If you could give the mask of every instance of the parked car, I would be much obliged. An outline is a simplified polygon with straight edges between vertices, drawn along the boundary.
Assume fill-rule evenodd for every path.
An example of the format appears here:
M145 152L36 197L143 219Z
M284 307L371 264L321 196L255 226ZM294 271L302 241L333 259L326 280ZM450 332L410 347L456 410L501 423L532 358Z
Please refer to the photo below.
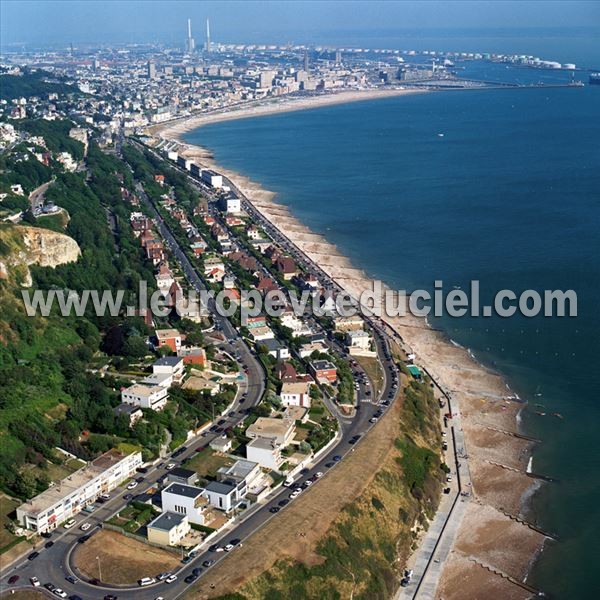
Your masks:
M34 587L38 587L40 586L40 582L38 578L34 576L30 578L30 582Z
M162 581L168 578L171 574L170 572L163 572L156 576L157 581Z
M8 579L8 583L11 584L11 585L16 583L20 578L20 576L18 575L13 575Z
M211 559L207 559L209 560L206 560L202 563L205 568L208 568L213 565L215 561Z
M65 577L65 581L66 580L72 584L76 584L78 580L73 576L71 575L69 575Z
M61 598L67 598L68 596L68 595L65 591L60 588L56 588L53 592L54 595Z
M138 585L141 587L147 586L152 584L156 582L155 578L149 577L144 577L138 580Z
M85 531L84 532L90 529L91 528L91 524L87 522L84 522L80 527L81 531Z
M138 482L136 481L131 481L127 486L126 490L127 489L130 490L134 489L138 486Z
M64 523L64 528L67 529L68 529L74 526L75 524L75 519L71 519L73 518L69 519Z
M54 544L54 542L53 541L49 541L44 544L44 547L48 549L52 547Z
M185 577L184 581L189 584L193 583L198 577L199 576L195 575L193 573Z
M177 579L177 575L173 574L171 575L165 579L165 583L170 584L176 581Z
M272 506L269 510L270 512L274 514L279 512L282 509L278 506Z
M35 551L31 553L27 557L30 562L39 556L39 552L37 551Z
M176 467L176 463L168 463L165 468L167 469L165 470L171 470Z

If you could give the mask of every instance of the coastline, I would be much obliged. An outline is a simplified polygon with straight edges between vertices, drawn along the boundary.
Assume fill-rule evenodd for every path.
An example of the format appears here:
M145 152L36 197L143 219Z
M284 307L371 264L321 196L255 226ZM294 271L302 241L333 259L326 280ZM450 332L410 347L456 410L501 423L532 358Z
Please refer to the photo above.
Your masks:
M506 575L518 582L523 582L548 537L514 518L523 519L526 501L541 484L526 473L533 443L520 435L518 421L523 405L501 376L478 362L470 350L459 345L443 333L435 331L423 319L410 316L384 319L402 338L406 351L414 353L417 359L452 397L453 411L459 413L468 461L462 460L471 477L473 494L455 536L437 585L436 597L453 598L475 597L468 592L484 589L507 598L524 598L532 595L515 583L507 583ZM337 282L355 296L372 287L372 278L355 266L332 244L322 236L313 232L292 215L289 209L275 201L275 195L250 179L216 164L210 152L201 147L186 143L181 137L188 131L219 121L267 115L349 102L424 92L420 90L391 90L379 92L344 92L320 97L298 98L262 104L240 109L202 115L150 128L152 134L178 143L180 155L225 174L260 212Z

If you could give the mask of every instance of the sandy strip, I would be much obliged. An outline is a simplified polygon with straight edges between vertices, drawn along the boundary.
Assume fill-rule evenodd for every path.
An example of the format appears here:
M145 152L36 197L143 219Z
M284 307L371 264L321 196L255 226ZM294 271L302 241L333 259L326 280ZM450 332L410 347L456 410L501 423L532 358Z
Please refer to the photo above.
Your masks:
M531 448L530 443L511 435L517 432L517 416L523 405L514 395L500 375L478 363L467 350L451 343L447 337L429 327L423 318L410 316L385 319L402 337L405 349L416 354L418 363L426 367L453 399L454 410L460 410L465 435L475 501L493 511L496 527L478 527L481 517L477 512L469 511L458 532L457 539L464 539L478 528L478 535L470 542L469 555L521 580L527 567L543 542L543 536L533 537L529 528L514 521L503 513L518 515L534 481L524 474ZM204 115L169 125L154 127L153 133L163 138L179 142L178 153L203 166L213 168L230 178L254 205L261 212L305 253L350 293L357 296L365 289L373 290L373 280L360 269L356 268L337 248L323 237L312 232L294 217L287 208L274 202L274 194L249 179L216 164L209 151L181 142L182 133L206 124L226 120L271 114L338 103L414 93L410 90L393 90L389 92L350 92L317 98L299 99L219 114ZM447 598L449 580L460 581L462 573L471 580L480 578L483 583L498 576L476 565L470 560L454 559L445 568L453 573L442 575L442 586ZM511 562L495 566L497 555L490 553L490 544L494 544L497 528L503 523L511 540ZM504 597L521 597L523 590L516 590ZM499 587L504 587L506 582L498 582ZM476 597L468 594L461 598Z

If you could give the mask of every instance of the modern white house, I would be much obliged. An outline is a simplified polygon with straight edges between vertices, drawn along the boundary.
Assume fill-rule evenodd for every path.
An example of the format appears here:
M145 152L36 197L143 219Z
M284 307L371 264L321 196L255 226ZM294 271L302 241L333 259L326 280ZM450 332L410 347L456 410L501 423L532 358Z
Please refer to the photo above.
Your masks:
M293 438L295 434L295 424L293 420L268 417L260 417L247 428L245 433L247 437L251 439L260 438L274 439L276 443L283 446L289 443Z
M225 481L213 481L209 482L205 489L205 493L208 498L210 505L225 512L229 512L238 505L240 501L244 498L247 488L245 481L238 482L227 480Z
M291 382L289 383L283 383L280 394L281 399L284 406L299 406L307 408L310 408L311 404L310 391L310 382Z
M168 398L168 392L167 388L160 385L151 385L135 384L122 390L121 395L122 402L143 408L151 409L159 412L166 405Z
M161 499L163 512L169 512L186 515L190 523L194 523L199 525L203 525L205 521L204 512L208 506L209 501L203 488L177 483L172 483L161 492Z
M277 443L274 438L269 438L257 437L246 445L246 458L250 461L259 463L262 467L278 471L283 461L281 454L281 445Z
M17 519L22 526L40 533L53 530L65 521L77 514L86 506L93 503L101 494L109 492L136 473L136 468L142 466L142 459L141 452L135 452L128 455L114 449L103 454L82 468L17 508Z
M183 357L175 356L167 356L159 359L152 366L154 374L165 375L163 374L172 375L174 382L179 382L183 377L185 369L185 363Z
M363 330L350 330L345 333L345 340L347 345L351 348L357 348L365 350L369 350L371 339L369 333Z

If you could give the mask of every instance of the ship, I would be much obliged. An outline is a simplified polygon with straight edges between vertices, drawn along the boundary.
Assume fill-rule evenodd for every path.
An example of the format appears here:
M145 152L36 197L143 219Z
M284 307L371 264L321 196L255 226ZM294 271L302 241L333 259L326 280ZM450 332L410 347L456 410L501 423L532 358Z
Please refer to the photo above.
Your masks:
M589 79L589 84L592 85L600 85L600 72L595 72L590 74Z

